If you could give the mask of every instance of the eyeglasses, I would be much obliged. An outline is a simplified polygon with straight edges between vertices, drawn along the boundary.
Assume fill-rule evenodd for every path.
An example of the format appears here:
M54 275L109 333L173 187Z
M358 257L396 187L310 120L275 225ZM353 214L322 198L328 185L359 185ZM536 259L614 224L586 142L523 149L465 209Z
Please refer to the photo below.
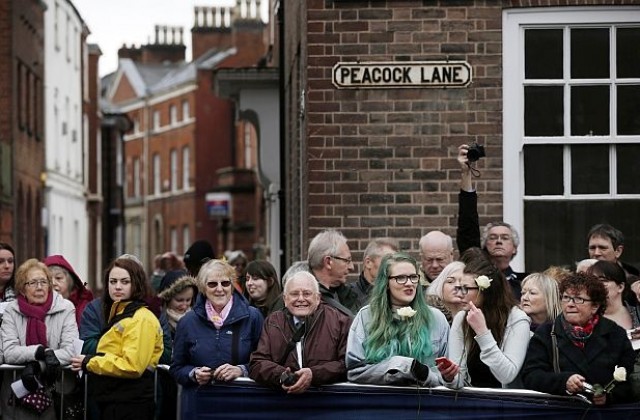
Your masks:
M420 275L416 274L413 274L409 275L405 275L389 276L388 278L396 281L398 284L403 285L407 283L407 281L409 281L413 284L417 284L418 283L420 279Z
M33 279L35 280L28 281L24 284L28 287L31 288L41 287L44 287L49 285L49 283L47 279Z
M465 296L472 290L479 290L479 287L465 286L454 286L454 293L460 293L464 296Z
M499 239L504 242L504 241L508 241L512 240L512 239L511 235L507 234L499 234L501 235L495 234L489 234L486 240L494 242L498 240Z
M352 258L347 258L331 255L330 258L331 258L345 262L348 264L352 264Z
M206 286L211 289L215 289L218 285L219 284L224 288L230 287L232 282L229 280L225 280L223 281L210 281L206 283Z
M576 296L562 295L561 300L566 303L572 302L577 305L583 304L586 302L590 302L593 300L591 299L587 299L582 297Z
M295 299L301 297L304 299L310 299L314 294L314 292L307 290L303 291L293 292L289 292L288 291L287 296L293 299Z

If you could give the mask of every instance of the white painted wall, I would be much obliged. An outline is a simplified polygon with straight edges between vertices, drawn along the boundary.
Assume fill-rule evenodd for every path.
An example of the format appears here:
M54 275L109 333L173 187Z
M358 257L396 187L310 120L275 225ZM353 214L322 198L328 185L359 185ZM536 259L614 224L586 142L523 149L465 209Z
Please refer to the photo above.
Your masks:
M85 195L85 144L87 140L83 126L82 101L82 58L86 44L82 44L83 23L68 0L45 0L47 7L45 14L45 87L46 171L45 205L47 209L48 218L47 227L49 234L47 249L48 254L62 254L71 264L82 280L87 281L88 259L88 224L87 205Z

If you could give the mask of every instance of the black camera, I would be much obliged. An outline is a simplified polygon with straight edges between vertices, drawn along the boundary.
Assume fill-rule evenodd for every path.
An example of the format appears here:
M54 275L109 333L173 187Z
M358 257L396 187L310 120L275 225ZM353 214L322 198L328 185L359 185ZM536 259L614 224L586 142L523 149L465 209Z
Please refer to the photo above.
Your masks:
M294 373L286 370L281 374L280 379L280 384L288 387L294 385L297 381L297 375Z
M467 155L469 162L474 162L480 159L481 158L486 156L485 153L484 146L481 145L477 143L473 143L469 145Z

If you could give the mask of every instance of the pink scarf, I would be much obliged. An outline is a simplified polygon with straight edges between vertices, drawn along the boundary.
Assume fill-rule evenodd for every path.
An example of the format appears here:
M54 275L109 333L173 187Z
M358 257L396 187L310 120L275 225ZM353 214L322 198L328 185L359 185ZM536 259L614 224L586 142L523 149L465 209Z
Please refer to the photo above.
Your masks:
M233 296L231 296L230 300L225 306L220 313L217 312L209 300L207 300L205 306L208 318L213 323L215 328L219 330L223 326L224 322L229 314L233 304Z
M48 347L47 336L47 328L44 321L46 316L52 305L53 294L50 290L48 294L47 299L42 305L34 305L28 302L26 298L22 295L18 295L17 299L20 312L27 317L26 338L26 345L37 345L39 344Z

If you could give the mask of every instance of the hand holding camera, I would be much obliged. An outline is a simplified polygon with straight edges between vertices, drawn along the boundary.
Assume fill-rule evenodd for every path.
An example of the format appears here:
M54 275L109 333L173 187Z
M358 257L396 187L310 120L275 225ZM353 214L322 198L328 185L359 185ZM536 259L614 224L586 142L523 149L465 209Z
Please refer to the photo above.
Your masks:
M289 387L293 385L297 382L298 378L298 376L293 372L291 372L290 368L288 368L281 374L280 379L280 384L284 386Z

